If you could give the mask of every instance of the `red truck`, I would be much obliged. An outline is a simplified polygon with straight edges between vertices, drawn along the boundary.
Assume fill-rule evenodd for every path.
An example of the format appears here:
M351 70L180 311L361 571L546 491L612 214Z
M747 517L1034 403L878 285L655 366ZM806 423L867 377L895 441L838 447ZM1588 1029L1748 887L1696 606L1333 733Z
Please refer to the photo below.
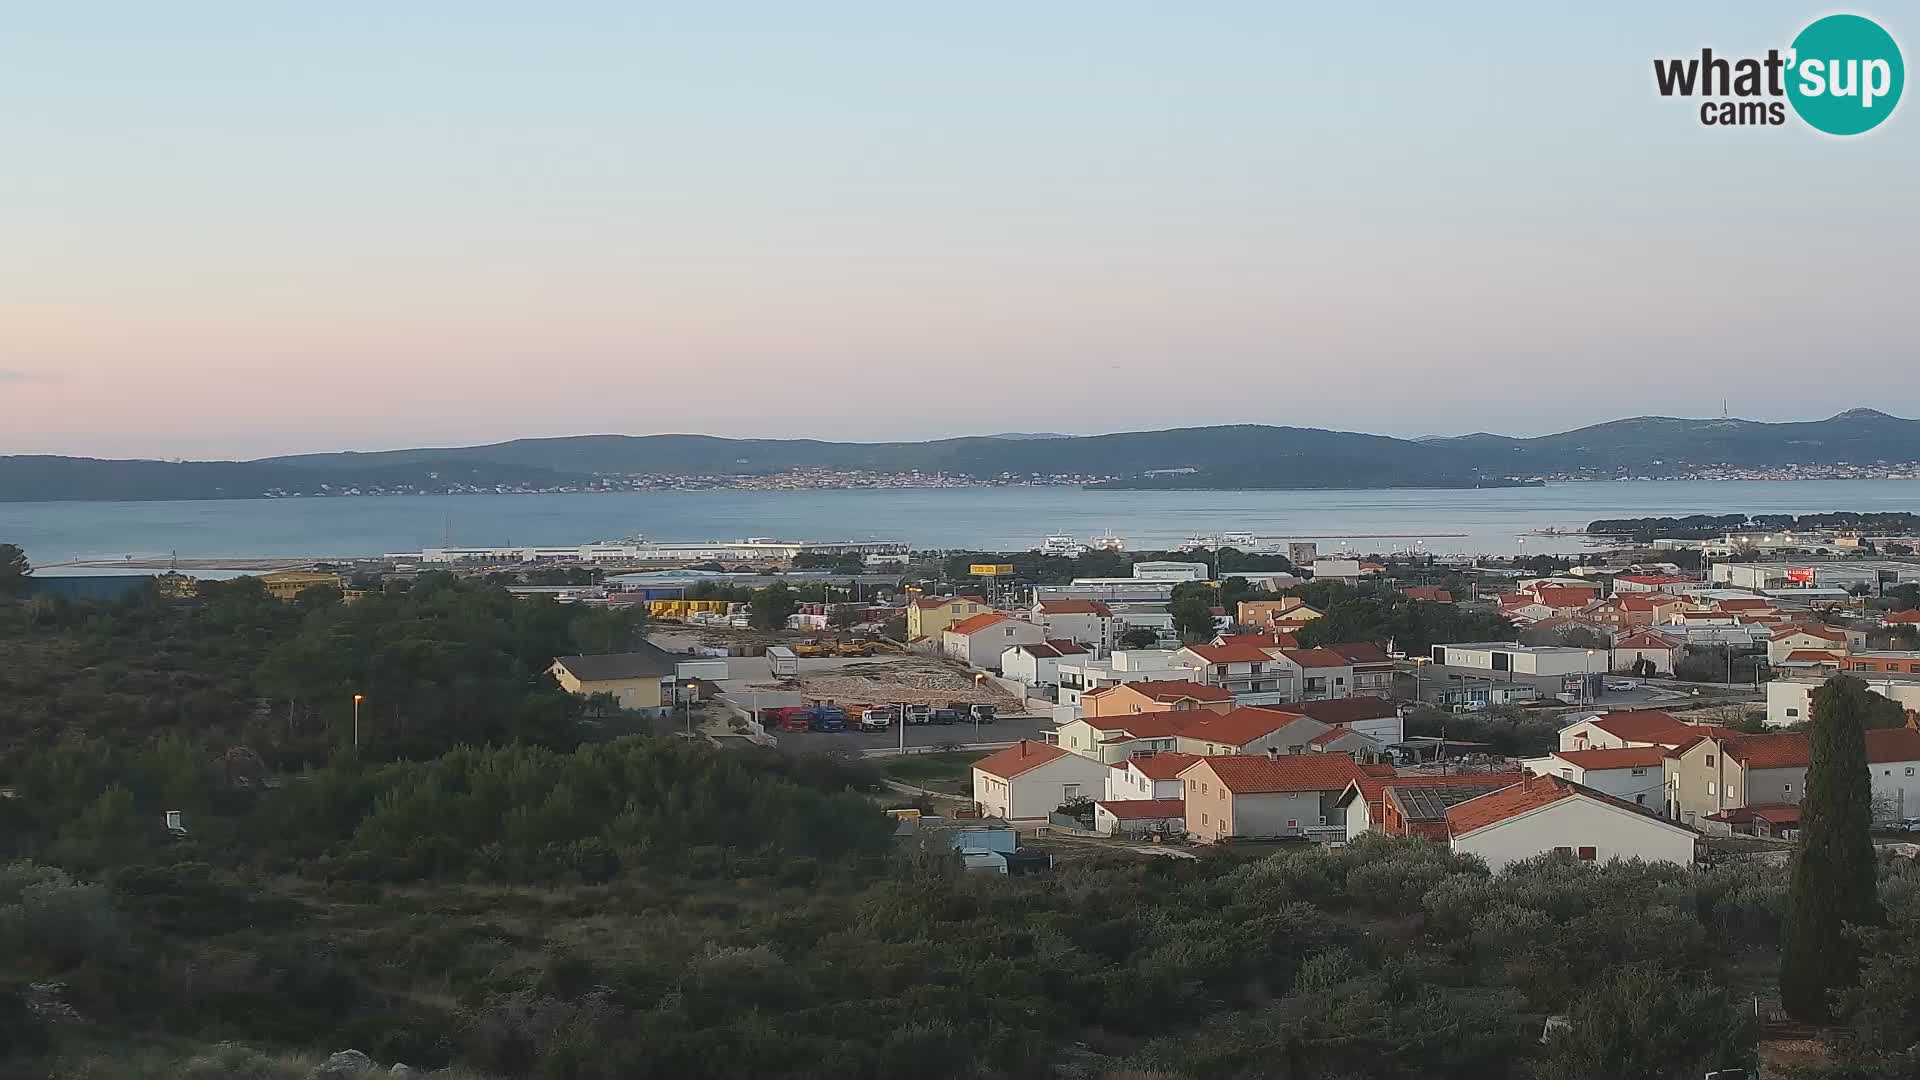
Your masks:
M790 706L765 709L762 713L763 724L768 727L775 727L782 732L804 732L809 730L813 712L811 708L803 706Z

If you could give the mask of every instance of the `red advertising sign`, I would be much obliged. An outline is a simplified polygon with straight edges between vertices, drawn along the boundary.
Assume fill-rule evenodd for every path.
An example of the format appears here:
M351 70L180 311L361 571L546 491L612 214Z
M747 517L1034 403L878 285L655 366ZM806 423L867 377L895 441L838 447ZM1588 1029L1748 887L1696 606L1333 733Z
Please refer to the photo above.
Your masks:
M1790 582L1805 584L1813 584L1815 579L1815 568L1788 568L1785 573L1786 579Z

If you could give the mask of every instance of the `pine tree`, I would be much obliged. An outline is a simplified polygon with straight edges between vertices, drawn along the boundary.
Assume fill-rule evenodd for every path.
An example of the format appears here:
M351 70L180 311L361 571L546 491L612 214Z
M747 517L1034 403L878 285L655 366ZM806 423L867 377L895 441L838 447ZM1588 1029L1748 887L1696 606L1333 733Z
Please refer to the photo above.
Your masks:
M1876 884L1876 859L1871 840L1871 776L1867 761L1864 732L1870 705L1870 690L1857 678L1836 675L1813 694L1809 761L1800 840L1795 854L1783 946L1780 982L1784 1007L1797 1019L1818 1022L1831 1018L1830 992L1851 987L1858 979L1858 947L1842 932L1846 925L1877 925L1882 919Z

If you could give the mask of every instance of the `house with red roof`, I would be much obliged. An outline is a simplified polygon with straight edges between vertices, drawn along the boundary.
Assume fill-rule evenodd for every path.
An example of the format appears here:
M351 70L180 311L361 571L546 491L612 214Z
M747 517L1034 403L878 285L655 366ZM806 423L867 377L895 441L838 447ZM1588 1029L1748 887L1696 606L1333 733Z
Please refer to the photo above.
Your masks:
M1696 579L1675 575L1647 574L1617 575L1613 580L1613 589L1616 595L1621 594L1678 591L1701 583Z
M1410 794L1399 795L1401 818L1389 827L1386 795L1389 788L1411 789L1427 787L1456 790L1454 794L1438 796L1442 810L1454 802L1518 782L1526 777L1526 773L1513 771L1470 773L1398 775L1390 767L1379 772L1363 766L1363 776L1351 782L1336 800L1336 810L1343 816L1349 842L1370 831L1386 832L1390 835L1416 835L1409 826L1413 820L1426 820L1415 807L1421 797ZM1446 840L1443 834L1429 839Z
M1214 646L1249 645L1266 648L1299 648L1299 643L1293 635L1274 630L1266 630L1254 632L1217 634L1210 644Z
M1294 700L1298 697L1297 668L1284 658L1284 651L1279 645L1234 641L1224 644L1193 644L1175 651L1168 663L1192 670L1194 681L1226 690L1241 704L1268 704ZM1253 635L1232 635L1237 639Z
M1373 695L1291 703L1265 707L1276 711L1309 717L1333 727L1351 729L1386 747L1405 740L1404 722L1398 703Z
M1330 726L1300 715L1265 708L1241 707L1187 726L1178 736L1177 749L1184 753L1213 756L1274 753L1295 754L1313 752L1312 739L1330 730Z
M1089 719L1142 713L1204 709L1223 713L1235 707L1232 693L1223 688L1185 679L1166 679L1122 683L1086 692L1080 697L1081 715Z
M1111 763L1103 798L1109 801L1160 799L1178 799L1182 797L1183 786L1179 779L1179 773L1198 760L1198 755L1169 751L1136 753L1123 760Z
M1011 821L1043 819L1065 802L1078 798L1096 799L1103 794L1109 768L1098 761L1046 743L1026 739L973 763L973 799L982 813Z
M1848 636L1844 630L1817 624L1800 624L1779 627L1771 632L1768 642L1768 659L1770 664L1780 664L1793 651L1815 650L1843 655L1849 650Z
M1455 601L1450 590L1436 586L1408 586L1401 589L1401 593L1409 600L1415 602L1421 602L1451 604Z
M1673 675L1675 660L1681 655L1682 646L1676 641L1648 627L1616 635L1609 653L1612 670L1625 673L1663 675Z
M1920 609L1909 609L1909 610L1890 612L1885 615L1882 620L1882 624L1889 627L1907 625L1920 625Z
M1514 863L1553 851L1585 861L1603 862L1635 858L1651 862L1693 863L1696 832L1630 803L1556 775L1538 775L1451 805L1445 810L1446 834L1454 852L1479 856L1495 874Z
M1007 648L1024 644L1037 644L1046 640L1046 633L1036 624L995 612L985 612L964 619L949 626L941 633L942 653L973 668L998 670L1002 655Z
M1042 599L1035 602L1030 614L1030 620L1044 629L1049 640L1063 639L1080 643L1102 653L1112 651L1125 627L1106 603L1097 600L1077 599Z
M1332 697L1370 697L1386 699L1393 697L1393 682L1396 671L1395 663L1382 646L1373 642L1338 642L1320 647L1343 657L1352 670L1346 695L1332 695Z
M1602 749L1558 750L1544 757L1523 760L1522 766L1531 775L1556 775L1657 812L1664 811L1666 782L1665 765L1669 748L1661 744Z
M963 594L955 596L919 596L907 605L907 631L910 639L930 639L937 641L944 630L954 623L981 613L989 612L993 609L982 597Z
M1336 801L1352 782L1367 775L1343 755L1303 754L1204 757L1181 772L1188 835L1204 842L1301 836L1339 821Z
M1664 623L1668 614L1686 609L1688 602L1682 598L1664 593L1622 593L1590 604L1578 614L1581 621L1613 630L1617 632Z
M1075 641L1063 639L1051 639L1041 642L1011 646L1003 651L998 667L1005 677L1030 686L1053 686L1059 683L1059 664L1064 659L1072 663L1087 658L1089 654L1086 647Z
M1671 747L1685 741L1692 736L1714 730L1701 726L1691 725L1662 710L1622 710L1589 716L1559 729L1559 750L1572 750L1656 746Z
M1811 743L1805 731L1750 734L1731 732L1703 736L1668 751L1665 766L1667 815L1687 824L1723 811L1754 805L1796 805L1803 799ZM1876 820L1889 821L1920 815L1920 732L1912 726L1866 731L1866 748Z
M1184 801L1178 798L1163 799L1108 801L1096 801L1095 806L1094 831L1102 835L1111 836L1145 835L1178 836L1185 832Z
M1874 674L1920 674L1920 651L1910 650L1856 650L1841 659L1838 669L1865 677Z

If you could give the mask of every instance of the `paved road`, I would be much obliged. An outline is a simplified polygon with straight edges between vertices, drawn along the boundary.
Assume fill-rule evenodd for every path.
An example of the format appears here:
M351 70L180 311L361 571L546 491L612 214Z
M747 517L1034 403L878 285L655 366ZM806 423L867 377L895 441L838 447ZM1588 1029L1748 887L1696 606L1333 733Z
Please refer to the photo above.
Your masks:
M949 725L909 725L906 729L906 745L929 747L950 743L1010 743L1023 738L1039 738L1042 733L1055 730L1049 718L1002 717L991 724L979 724L977 738L973 723ZM834 748L861 750L896 747L900 744L900 733L896 730L881 735L851 731L840 733L774 732L782 748L800 750L819 750Z

